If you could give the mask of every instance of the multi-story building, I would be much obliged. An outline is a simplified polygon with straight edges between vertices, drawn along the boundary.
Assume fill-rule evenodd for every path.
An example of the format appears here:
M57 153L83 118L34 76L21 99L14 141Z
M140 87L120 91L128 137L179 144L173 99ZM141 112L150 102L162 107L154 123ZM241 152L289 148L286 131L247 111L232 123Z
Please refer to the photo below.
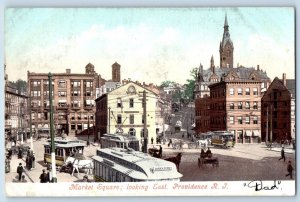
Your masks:
M233 54L234 48L233 43L230 37L227 16L225 18L223 37L219 47L220 59L220 67L215 67L213 55L211 58L209 69L204 70L201 64L197 73L197 78L194 91L195 97L196 131L197 133L217 130L229 130L236 135L236 142L253 142L259 140L260 132L260 103L261 93L266 91L270 82L270 80L265 71L262 71L258 65L256 69L252 67L245 67L239 64L235 69L233 66Z
M143 94L144 90L146 93L146 122L148 133L148 143L152 137L155 141L156 137L156 113L158 98L157 94L133 82L129 82L103 95L95 100L96 104L96 130L98 140L104 133L115 133L128 134L137 137L143 144L144 137Z
M73 135L78 134L82 131L88 128L88 122L90 127L94 125L94 118L95 110L94 101L96 97L96 91L102 81L101 76L96 73L93 65L89 63L85 68L85 73L71 73L71 69L67 69L65 73L52 73L52 79L51 83L53 88L52 95L54 110L54 118L55 128L57 133L64 133ZM32 123L32 127L36 129L49 128L50 117L49 96L49 80L48 73L36 73L28 71L28 93L31 99L31 107L30 107Z
M261 124L262 132L262 141L275 141L279 142L283 140L290 140L295 138L295 80L287 80L284 73L282 80L276 77L270 85L268 89L265 93L262 98L262 120Z
M16 138L16 141L17 140L21 139L21 135L27 134L28 126L27 106L28 104L28 96L24 95L17 91L18 90L9 85L8 77L9 76L5 75L5 130L6 138ZM27 136L28 135L26 135L22 137L26 140Z
M210 99L209 101L210 105L209 109L210 125L210 131L225 130L232 132L235 136L236 143L250 143L259 141L261 132L260 126L261 108L261 83L260 79L251 77L243 77L243 75L250 75L246 73L249 69L244 69L240 69L239 75L235 74L235 79L230 75L224 78L221 82L210 85Z

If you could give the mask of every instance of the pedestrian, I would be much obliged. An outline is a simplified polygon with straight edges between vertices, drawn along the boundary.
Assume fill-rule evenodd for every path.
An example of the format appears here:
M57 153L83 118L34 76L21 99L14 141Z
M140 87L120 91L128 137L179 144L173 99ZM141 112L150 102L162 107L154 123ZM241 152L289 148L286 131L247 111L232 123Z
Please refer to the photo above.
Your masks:
M154 140L152 136L151 138L151 143L152 145Z
M210 158L212 157L212 153L209 147L208 150L206 151L206 155L209 159Z
M162 156L162 146L160 146L158 155L160 159Z
M279 160L283 159L285 163L285 156L284 147L282 147L281 154L281 158L279 158Z
M32 168L35 168L35 157L33 153L32 153L31 157L32 161Z
M21 148L19 146L18 151L18 159L22 159L23 156Z
M19 176L18 175L18 180L21 181L21 177L24 170L23 165L22 167L22 163L19 163L19 166L17 168L17 172Z
M292 173L294 169L292 165L291 166L291 161L289 161L288 164L287 168L288 174L285 175L287 176L285 177L290 176L290 179L293 179L292 174Z
M168 145L169 148L172 143L172 139L170 139Z
M42 173L39 178L40 178L40 183L46 183L50 180L48 180L48 176L45 171L45 168L44 170L43 168Z

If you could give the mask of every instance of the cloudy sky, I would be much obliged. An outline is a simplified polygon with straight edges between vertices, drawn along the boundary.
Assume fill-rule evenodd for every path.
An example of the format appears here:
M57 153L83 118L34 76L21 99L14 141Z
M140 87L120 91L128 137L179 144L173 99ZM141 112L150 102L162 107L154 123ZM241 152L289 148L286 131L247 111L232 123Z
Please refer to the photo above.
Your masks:
M227 13L229 29L234 46L234 67L238 64L248 67L255 67L259 64L261 69L266 70L271 80L277 75L280 79L283 73L287 73L287 78L294 78L295 66L295 41L294 12L293 8L171 8L111 8L93 9L89 8L65 9L59 8L49 9L34 8L22 9L6 9L5 16L5 61L9 80L27 79L27 71L49 73L60 73L70 68L73 73L83 73L85 67L89 62L93 64L97 72L105 79L111 79L111 65L117 61L121 66L121 79L127 79L143 81L158 84L165 80L172 80L183 84L190 77L189 72L193 67L199 67L200 61L205 69L209 67L211 55L215 56L215 66L219 66L219 44L222 39L225 13Z

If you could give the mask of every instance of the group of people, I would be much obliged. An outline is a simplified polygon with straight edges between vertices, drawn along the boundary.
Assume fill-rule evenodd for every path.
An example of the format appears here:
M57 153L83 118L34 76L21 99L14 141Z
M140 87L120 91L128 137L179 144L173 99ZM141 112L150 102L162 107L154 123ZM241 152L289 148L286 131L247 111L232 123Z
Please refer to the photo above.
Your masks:
M290 179L293 179L293 171L294 169L292 165L291 166L291 162L289 159L287 167L287 170L288 174L287 172L286 177L290 176ZM286 159L285 154L284 147L282 147L281 152L281 158L277 159L280 161L282 158L284 161L284 163Z

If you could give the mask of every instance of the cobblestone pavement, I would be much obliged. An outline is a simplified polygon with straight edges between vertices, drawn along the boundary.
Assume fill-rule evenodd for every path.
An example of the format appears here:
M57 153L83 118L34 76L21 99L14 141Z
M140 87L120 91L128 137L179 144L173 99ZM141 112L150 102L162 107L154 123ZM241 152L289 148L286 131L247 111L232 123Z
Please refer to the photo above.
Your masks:
M285 177L288 160L291 160L293 166L295 169L295 152L289 147L285 149L286 153L286 161L279 161L280 155L280 148L272 148L271 150L263 144L236 144L234 148L231 149L211 148L214 157L218 157L219 163L219 167L212 167L211 164L198 168L198 158L200 153L200 149L188 149L187 143L190 141L183 137L184 142L183 150L174 149L166 144L162 144L163 150L163 158L177 155L178 152L182 152L183 156L182 157L179 171L183 174L182 181L219 181L217 180L228 181L257 180L289 180ZM28 182L39 182L39 177L43 169L46 169L43 160L44 151L43 144L47 140L43 139L39 141L34 141L34 149L36 160L35 169L25 172L25 175ZM17 155L13 155L11 162L11 171L5 175L6 182L11 182L16 179L17 175L16 171L17 167L20 162L25 166L25 162L24 159L17 159ZM76 173L73 177L68 173L63 173L57 172L57 176L58 182L80 182L85 173L80 173L79 178ZM84 155L89 158L96 154L96 150L100 146L96 144L92 144L84 148ZM174 134L171 138L180 138L178 134ZM152 147L156 147L159 145L148 145L148 148ZM89 179L94 178L90 174ZM25 143L25 145L30 145L29 143Z

